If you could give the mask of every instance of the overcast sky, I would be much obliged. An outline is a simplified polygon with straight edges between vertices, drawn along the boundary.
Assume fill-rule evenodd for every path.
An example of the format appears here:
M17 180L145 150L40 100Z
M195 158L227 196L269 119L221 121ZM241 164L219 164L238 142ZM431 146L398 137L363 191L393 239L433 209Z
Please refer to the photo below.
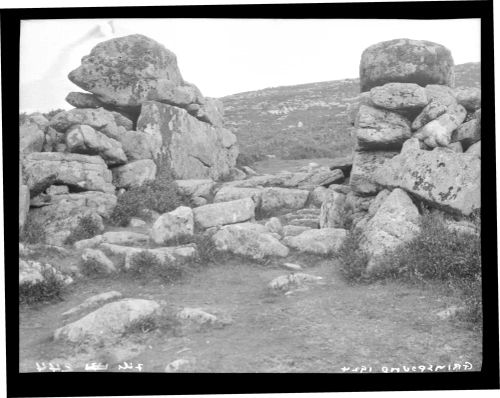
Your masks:
M476 19L419 21L413 20L244 20L198 19L113 19L116 30L113 35L106 20L89 20L48 20L24 21L21 28L20 103L21 111L45 111L56 108L71 108L63 99L69 91L83 91L67 80L67 74L79 65L81 57L87 54L95 44L110 38L135 33L144 34L160 42L177 55L179 66L184 79L197 85L205 96L219 97L235 93L272 87L357 77L361 53L367 47L380 41L401 38L428 40L443 44L451 50L456 64L480 61L480 21Z

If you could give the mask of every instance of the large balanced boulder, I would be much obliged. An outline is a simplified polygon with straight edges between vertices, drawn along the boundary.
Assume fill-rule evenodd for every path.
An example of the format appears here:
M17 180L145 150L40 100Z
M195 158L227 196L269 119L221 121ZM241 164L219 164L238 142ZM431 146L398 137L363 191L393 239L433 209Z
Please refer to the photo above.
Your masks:
M131 326L136 322L143 320L149 319L158 315L160 308L159 304L154 301L141 299L122 299L122 300L106 304L97 310L72 323L66 325L58 329L54 333L54 339L57 341L66 341L76 343L89 343L112 342L119 337Z
M416 138L406 141L400 154L385 162L374 174L374 180L380 185L390 188L402 188L418 198L438 207L465 215L469 215L473 210L481 207L481 162L479 158L471 154L463 153L457 153L445 148L436 148L432 151L420 150Z
M94 94L99 101L110 105L127 107L138 106L146 100L167 100L173 103L186 105L194 101L196 97L193 89L188 87L182 88L183 80L177 64L176 56L159 43L142 35L136 34L101 42L92 49L89 55L83 57L80 66L69 74L68 78L76 85Z
M115 188L112 184L112 174L101 157L77 154L49 152L33 153L26 156L23 163L25 176L27 184L32 192L35 188L47 184L45 188L54 184L67 185L73 190L80 191L87 190L91 191L114 192Z
M419 213L417 208L413 203L409 196L402 189L394 189L391 194L386 196L371 219L367 222L360 240L360 249L364 251L369 257L367 271L373 271L383 260L384 255L388 252L395 249L401 244L410 241L419 232Z
M367 91L374 87L393 82L415 83L423 87L429 84L440 84L454 86L454 62L450 51L442 45L427 41L404 39L396 39L378 43L366 48L362 54L360 65L360 83L362 92Z
M411 137L410 123L408 119L394 112L376 108L365 105L361 105L356 121L356 131L358 147L361 150L377 150L400 149L404 141Z
M81 65L69 74L69 79L78 86L92 93L91 96L83 93L72 93L67 97L67 101L75 106L80 108L86 105L90 108L103 106L109 109L114 109L126 114L136 114L144 102L153 100L183 108L198 120L220 127L223 123L223 106L220 100L209 98L204 98L199 89L194 85L183 80L177 62L176 55L163 46L150 38L137 34L113 39L100 43L91 50L90 54L82 58Z
M243 199L204 205L193 209L195 225L202 229L229 224L239 223L250 220L255 217L255 202L250 198L245 198Z
M302 252L322 255L332 253L338 250L342 244L347 234L346 229L336 228L324 228L320 229L315 229L307 230L295 236L288 236L284 238L284 243L288 246Z
M179 179L204 179L209 178L216 180L229 176L231 169L235 166L238 153L238 148L236 144L236 137L229 130L202 122L192 116L185 110L177 107L152 101L148 101L143 104L137 124L137 130L161 136L161 153L167 157L175 177Z
M232 253L249 257L253 259L258 260L271 256L286 257L289 252L288 248L268 232L266 234L266 228L262 226L262 230L258 229L258 224L246 223L227 225L222 227L212 236L212 240L216 248L221 251L228 251Z
M127 161L127 157L124 152L121 143L95 130L91 127L86 125L75 125L68 130L65 138L67 147L69 152L101 156L109 166L115 166L125 164Z

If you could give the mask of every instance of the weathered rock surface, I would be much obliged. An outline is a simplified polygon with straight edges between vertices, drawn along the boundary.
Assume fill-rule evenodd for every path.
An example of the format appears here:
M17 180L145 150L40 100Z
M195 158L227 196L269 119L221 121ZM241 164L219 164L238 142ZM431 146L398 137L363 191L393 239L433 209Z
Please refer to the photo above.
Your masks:
M272 280L268 285L271 289L279 291L289 291L294 288L298 288L304 284L309 283L316 283L320 282L323 278L318 276L308 274L298 272L300 273L294 273L287 275L282 275Z
M466 151L466 153L477 157L480 159L481 157L481 141L479 141L469 147Z
M87 108L89 109L103 107L104 104L94 95L90 93L78 92L69 92L65 99L68 103L76 108Z
M95 212L105 218L109 218L117 203L117 199L115 195L106 193L96 192L88 191L90 192L86 192L67 194L63 194L52 196L51 205L58 206L61 208L72 208L89 209Z
M320 186L316 188L311 192L310 197L310 204L317 207L321 207L324 201L330 196L330 192L331 192L328 188Z
M49 264L31 260L25 260L19 259L19 286L26 284L36 285L45 282L47 277L53 277L57 280L65 285L71 284L74 280L69 276L65 275Z
M112 273L117 271L113 263L102 251L94 249L86 248L82 254L82 260L85 262L91 262L95 263L95 265L99 267L99 269L106 273Z
M396 39L378 43L365 49L361 57L360 70L360 83L362 92L367 91L374 87L393 82L415 83L423 87L429 84L440 84L454 87L454 62L450 51L442 45L433 42L407 39Z
M455 152L460 153L464 152L462 144L459 142L452 142L447 146L445 147Z
M70 128L66 135L66 143L67 147L70 152L91 155L98 155L102 157L108 165L113 166L125 164L127 161L127 157L123 151L121 143L95 130L91 127L86 125L75 125Z
M62 245L73 229L77 226L80 219L85 216L90 216L103 230L102 217L106 218L110 216L116 204L116 197L111 194L107 194L99 192L83 192L76 194L56 195L52 197L50 205L39 208L32 209L30 213L34 220L44 225L46 235L47 243L55 245Z
M412 130L418 130L420 129L433 120L446 113L447 107L439 102L435 101L431 101L413 121L411 126Z
M44 225L45 233L45 243L57 246L62 246L71 233L79 224L81 218L90 216L101 232L104 228L102 218L95 210L84 207L83 208L75 206L74 203L62 203L31 209L30 215L35 221Z
M388 83L381 86L375 87L370 90L370 99L375 106L389 110L396 111L406 111L417 112L427 105L428 101L425 90L423 87L413 83Z
M161 151L168 159L176 179L194 179L209 178L217 180L229 175L231 170L235 166L238 150L236 143L236 137L230 131L220 127L215 127L200 121L188 114L185 110L158 102L148 101L143 104L140 116L137 123L137 130L143 131L150 134L160 134L162 138Z
M285 225L283 228L283 235L286 236L296 236L300 234L305 231L311 230L313 228L305 226Z
M113 106L132 107L141 105L145 100L157 100L164 101L178 105L185 105L197 101L196 92L191 86L185 86L180 72L178 68L176 56L162 45L151 39L141 35L136 34L104 41L95 46L87 56L83 57L81 65L69 74L69 79L78 86L94 94L100 101Z
M296 236L288 236L284 238L284 243L288 246L293 248L301 252L316 254L325 254L332 253L338 250L343 242L344 238L346 237L347 231L339 228L323 228L321 229L313 229L303 232Z
M261 203L261 200L264 189L259 187L259 188L233 187L231 186L224 186L218 190L214 198L215 203L221 202L225 202L240 199L247 198L251 198L254 202L256 207L259 207Z
M54 332L54 339L57 341L67 341L77 343L98 343L102 341L111 341L119 337L135 322L155 316L158 314L160 308L159 304L152 300L134 299L125 299L118 301L106 304L97 310L76 321L66 325L58 329Z
M194 220L196 225L200 228L206 229L211 227L237 223L247 221L255 217L255 204L251 198L246 198L232 201L210 204L198 207L193 209Z
M481 163L480 159L473 155L465 153L455 153L446 149L438 148L431 151L420 150L411 144L412 139L403 148L401 154L386 162L375 174L375 181L383 186L391 188L401 188L421 199L435 206L451 211L459 212L468 216L473 210L481 207L480 192L480 175Z
M19 126L20 150L21 155L22 155L34 152L41 152L43 148L44 144L45 138L44 128L38 124L34 122L30 117L23 124Z
M353 165L352 172L351 170L350 185L351 189L361 195L375 195L380 190L374 179L374 174L385 162L398 154L398 151L356 151L354 154Z
M64 133L73 126L78 125L87 125L113 139L118 140L120 136L127 130L123 127L117 125L113 113L102 108L95 109L74 109L67 111L63 111L55 115L50 121L50 126L59 132Z
M77 250L81 250L89 248L93 248L102 243L102 235L97 235L93 237L92 238L80 240L74 243L73 247Z
M132 161L147 159L154 159L160 153L162 140L160 135L156 134L152 134L142 131L126 131L118 137L120 143L129 162Z
M232 253L249 257L253 259L258 260L271 256L286 257L289 252L287 247L280 243L280 241L268 233L261 233L253 227L259 224L245 223L229 225L224 226L213 235L212 239L217 249L221 251L228 251Z
M129 231L112 231L102 234L102 242L119 245L131 246L145 244L149 242L149 236L145 234Z
M281 236L283 235L283 226L278 218L274 217L272 217L265 223L265 227L272 233L275 233Z
M121 293L117 291L110 291L108 292L102 293L92 296L85 300L80 304L66 311L62 315L62 317L66 318L80 313L91 308L94 308L107 302L118 299L122 297Z
M414 136L425 143L428 147L433 148L440 146L446 146L450 144L453 132L464 120L466 116L466 111L460 104L455 107L456 112L452 113L448 111L435 119L426 124L415 133Z
M404 141L411 137L410 122L404 117L394 112L384 110L364 105L361 105L356 121L358 149L362 150L399 149L402 145Z
M481 108L481 89L472 87L459 87L454 90L457 102L461 105L465 107L469 112L473 112Z
M466 150L472 145L477 142L481 139L481 125L479 119L472 119L462 124L453 132L451 140L453 142L460 142L465 150Z
M154 180L156 176L157 168L156 164L150 159L145 159L141 160L138 160L112 169L113 183L117 188L123 188L127 189L142 186L145 182Z
M24 171L26 178L27 184L32 192L41 186L45 186L42 191L47 187L54 184L63 185L67 185L73 190L80 190L99 191L113 193L115 189L111 183L112 179L111 171L107 167L103 159L97 156L92 156L77 154L46 152L41 153L32 153L26 156L24 163Z
M99 247L106 253L112 256L116 256L124 262L125 269L129 269L134 266L133 260L133 256L142 252L147 252L155 256L160 261L166 263L174 263L194 259L198 253L196 245L192 244L168 247L161 247L153 249L147 249L140 247L125 246L107 243L101 243Z
M215 182L210 179L203 179L199 180L195 179L189 179L187 180L176 180L177 185L181 194L192 198L199 197L206 198L210 198Z
M182 206L172 211L164 214L156 220L151 229L151 237L156 244L162 244L169 241L193 235L194 227L194 220L192 208Z
M318 169L316 172L311 172L310 175L297 185L299 189L305 189L312 190L318 186L324 186L328 187L330 184L338 183L344 180L344 173L339 169L330 170L329 168L325 168L325 170Z
M327 199L323 203L321 207L321 212L320 216L319 223L320 228L345 228L345 221L346 211L345 207L346 195L344 194L333 191L331 191Z
M394 189L383 201L373 217L368 221L364 229L360 242L360 249L367 253L369 257L367 272L373 271L381 262L385 253L395 249L402 243L410 241L419 232L419 215L418 210L408 195L402 189Z
M60 195L69 194L69 187L65 185L51 185L46 191L47 195Z
M276 212L280 212L300 209L304 207L309 196L309 191L296 189L276 188L265 188L262 194L261 210L268 214L272 214Z

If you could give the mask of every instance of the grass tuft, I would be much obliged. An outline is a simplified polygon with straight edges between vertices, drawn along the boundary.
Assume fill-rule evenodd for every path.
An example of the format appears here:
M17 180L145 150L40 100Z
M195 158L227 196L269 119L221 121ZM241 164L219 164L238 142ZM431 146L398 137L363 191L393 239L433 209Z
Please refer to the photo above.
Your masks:
M91 238L97 235L101 232L101 227L95 217L89 214L84 216L80 218L77 225L71 232L69 236L65 239L64 244L71 245L78 241Z

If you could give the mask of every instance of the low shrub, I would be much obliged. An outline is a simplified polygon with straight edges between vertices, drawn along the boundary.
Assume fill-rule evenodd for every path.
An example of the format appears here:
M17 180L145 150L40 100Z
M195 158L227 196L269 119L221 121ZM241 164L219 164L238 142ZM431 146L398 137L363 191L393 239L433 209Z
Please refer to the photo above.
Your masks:
M27 217L19 238L21 242L29 243L30 244L45 243L46 238L46 234L45 229L42 223L37 220L28 213Z
M181 325L180 320L176 317L174 312L164 307L163 306L158 313L136 320L130 323L123 333L124 336L134 334L145 334L157 330L161 331L163 336L168 333L178 337Z
M168 261L162 261L156 256L150 252L146 251L142 251L133 255L130 260L130 267L128 272L135 277L143 278L152 277L159 277L162 281L170 283L182 279L186 274L186 269L181 265L172 263Z
M97 235L101 232L101 226L97 219L90 214L88 214L80 218L77 225L71 232L69 236L65 239L64 244L71 245L80 240L87 239L91 238Z
M179 189L170 171L163 171L157 176L155 180L146 182L142 186L130 189L118 197L117 204L112 214L110 219L113 224L121 226L127 226L133 216L141 216L144 210L153 210L161 214L171 211L183 204L188 200L180 194Z
M440 281L444 283L451 289L461 295L466 305L465 318L475 323L482 320L481 259L481 240L479 234L458 232L447 227L442 215L434 213L424 212L421 218L420 227L420 233L412 240L391 253L388 253L384 261L384 268L394 275L397 269L398 276L411 281L417 281L425 283L429 281ZM476 223L476 229L480 225Z
M360 231L354 228L351 228L338 251L337 251L336 256L339 261L339 269L342 276L350 283L357 283L367 281L367 276L365 272L368 262L368 255L359 248Z
M19 286L19 300L20 304L31 304L61 300L65 289L65 284L57 278L55 274L49 270L42 271L43 281L39 282L28 282L24 283Z
M202 265L207 265L213 263L215 263L220 260L222 255L220 251L218 251L211 237L207 233L202 235L195 235L193 242L196 244L198 253L197 262Z
M254 152L256 153L239 153L239 154L236 160L236 165L239 169L240 168L244 166L252 166L254 162L260 161L266 159L266 155L259 153Z
M81 272L85 277L90 278L96 278L101 277L108 274L107 270L105 269L104 268L102 264L95 260L88 258L90 259L83 260L81 261L80 268Z

